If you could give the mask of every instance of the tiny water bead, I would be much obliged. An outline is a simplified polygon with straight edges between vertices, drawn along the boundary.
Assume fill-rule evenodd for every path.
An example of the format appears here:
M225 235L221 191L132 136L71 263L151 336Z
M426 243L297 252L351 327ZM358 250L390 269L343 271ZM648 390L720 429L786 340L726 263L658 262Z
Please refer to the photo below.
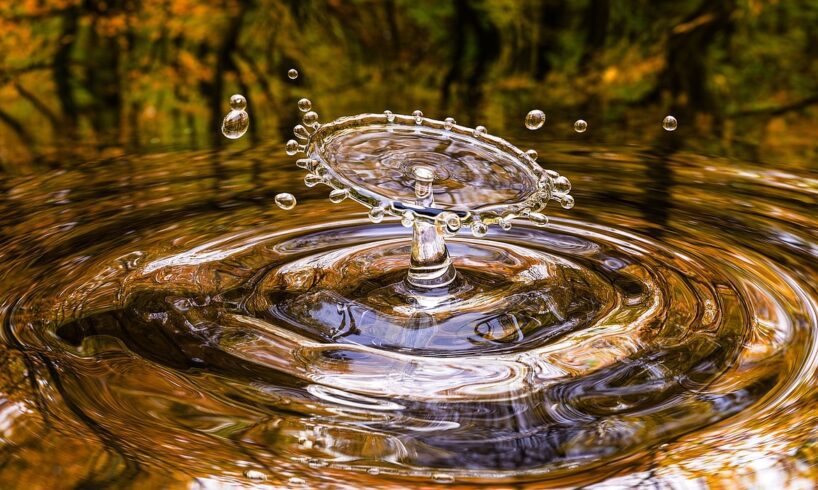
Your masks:
M536 109L530 111L525 118L525 126L530 130L535 130L539 129L545 124L546 116L543 111Z
M348 197L349 193L347 189L336 189L331 191L329 195L329 200L333 203L338 204L344 200Z
M243 110L231 110L225 117L223 121L221 131L224 136L230 139L237 139L243 136L247 131L249 127L249 116L247 112Z
M573 196L567 195L566 195L561 198L560 202L561 206L565 209L572 209L574 206L574 200Z
M297 138L302 140L306 142L309 138L310 134L308 130L302 125L299 124L294 127L294 134Z
M297 105L300 111L305 112L310 111L312 107L312 104L310 100L306 98L302 98L298 101Z
M554 181L554 192L558 194L567 194L571 189L571 185L570 180L563 176L558 176Z
M473 133L474 137L479 138L483 136L487 133L487 129L483 126L478 126L474 129Z
M676 118L671 115L667 115L663 120L662 124L663 128L667 131L672 131L676 130L678 126L678 122Z
M299 150L299 145L297 141L295 140L290 140L286 142L285 146L285 150L286 154L291 156L296 154Z
M488 230L488 226L481 221L474 221L471 226L471 231L473 236L479 238L483 237L487 234Z
M574 130L578 133L582 133L586 131L587 130L588 124L585 120L580 119L574 122Z
M230 106L232 110L242 111L246 109L247 104L246 99L243 95L239 94L233 94L230 99Z
M449 130L451 130L456 123L455 119L451 117L447 117L444 121L444 129L448 131Z
M538 157L538 153L534 149L530 149L525 153L534 161L536 161Z
M393 122L394 122L395 117L392 111L388 110L384 111L384 113L386 117L388 122L392 123Z
M277 206L282 209L286 210L290 210L294 208L296 204L296 198L292 194L288 193L280 193L275 196L274 200Z
M288 71L288 77L291 79L295 79L299 76L299 72L295 69L293 68Z
M547 216L541 213L537 212L530 212L528 218L532 222L537 226L543 227L547 225L549 220Z
M376 223L380 223L384 219L385 213L385 208L380 206L376 206L371 208L368 215L371 222Z
M310 127L315 128L318 123L318 114L314 111L309 111L304 114L303 119L304 124Z
M413 118L414 116L415 123L419 125L422 124L423 118L423 112L419 110L415 110L412 114Z

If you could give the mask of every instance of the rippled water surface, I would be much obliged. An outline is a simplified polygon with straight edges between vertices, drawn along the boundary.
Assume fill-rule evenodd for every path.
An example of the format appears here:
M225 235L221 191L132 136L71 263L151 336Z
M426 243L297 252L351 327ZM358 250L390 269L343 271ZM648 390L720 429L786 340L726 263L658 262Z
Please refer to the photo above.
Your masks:
M541 164L571 178L577 205L571 212L549 207L552 224L542 229L517 222L509 232L495 227L481 240L464 230L449 242L455 264L468 287L457 292L457 302L394 303L394 291L408 267L410 232L392 219L372 225L355 203L329 204L324 187L304 188L301 172L277 145L227 152L174 152L93 162L37 178L8 180L0 206L3 344L0 348L3 458L0 487L26 480L39 487L154 486L193 488L229 484L341 488L487 484L495 488L626 485L811 487L817 476L816 306L818 302L818 244L815 174L650 147L599 147L572 143L535 146ZM272 204L278 192L293 192L300 204L288 212ZM513 305L512 313L495 308L498 297Z

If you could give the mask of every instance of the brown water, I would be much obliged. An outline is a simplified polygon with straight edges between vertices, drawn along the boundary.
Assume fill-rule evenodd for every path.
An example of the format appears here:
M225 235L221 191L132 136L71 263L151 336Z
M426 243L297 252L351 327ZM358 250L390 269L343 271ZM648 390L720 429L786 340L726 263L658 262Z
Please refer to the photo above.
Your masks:
M571 212L550 208L551 226L537 229L518 222L510 232L494 229L482 240L463 232L449 242L456 267L473 288L460 293L472 316L457 315L458 305L436 305L435 315L379 303L379 292L404 277L410 234L394 220L372 225L364 209L352 203L331 206L324 187L304 188L301 172L276 144L237 152L174 152L93 162L36 178L8 180L0 207L2 304L0 487L30 481L30 487L149 487L210 488L229 484L313 488L487 485L496 488L644 486L810 488L818 476L816 358L818 251L815 209L818 181L805 171L774 170L746 162L651 147L602 147L573 141L538 147L540 163L572 179L577 205ZM518 304L515 315L493 316L491 298L501 296ZM272 203L277 192L293 192L300 203L289 212Z

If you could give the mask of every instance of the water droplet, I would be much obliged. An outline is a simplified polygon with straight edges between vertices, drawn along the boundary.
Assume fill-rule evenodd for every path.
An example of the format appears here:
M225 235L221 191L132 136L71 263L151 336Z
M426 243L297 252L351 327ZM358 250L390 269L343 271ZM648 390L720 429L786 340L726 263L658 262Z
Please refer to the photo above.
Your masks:
M436 221L443 226L444 233L449 236L453 236L458 232L462 225L461 219L457 214L450 212L443 212L436 217Z
M533 161L536 161L538 157L538 153L534 150L533 149L529 149L526 153Z
M488 230L488 226L481 221L477 220L472 223L471 227L471 231L473 236L479 238L483 237L487 234Z
M560 201L561 205L564 209L570 209L574 207L574 200L573 196L567 195L566 195L562 197Z
M582 133L586 131L588 125L586 121L581 119L578 120L574 122L574 130L578 133Z
M663 120L662 127L667 131L672 131L676 130L678 126L678 122L676 118L671 115L667 115Z
M423 115L422 111L418 110L415 110L412 114L415 120L415 123L419 125L422 124Z
M375 476L380 474L380 469L378 468L372 467L367 469L367 473L371 475Z
M251 469L244 472L244 476L251 480L258 481L267 481L267 475L260 471Z
M528 216L530 221L536 225L542 227L547 226L549 220L547 216L541 213L537 212L530 212Z
M242 111L246 109L247 104L246 100L244 96L240 94L233 94L230 99L230 105L231 109L235 110Z
M292 194L288 193L280 193L275 196L274 200L277 206L285 210L289 210L294 208L296 204L296 199Z
M380 206L376 206L371 209L369 213L369 218L371 222L376 223L380 223L384 219L385 213L385 209Z
M560 176L555 179L553 183L554 187L554 192L561 194L567 194L571 189L571 185L570 180L563 176Z
M297 78L299 74L297 70L293 68L288 71L288 77L291 79L295 79Z
M306 484L306 482L304 479L296 477L290 477L288 481L289 485L294 486L302 486Z
M530 130L535 130L539 129L545 124L546 116L543 111L535 109L530 111L525 118L525 126Z
M385 115L388 122L390 123L394 122L395 117L392 111L388 110L384 111L384 115Z
M305 175L304 182L307 187L313 187L318 184L323 182L323 178L320 176L313 173L312 173Z
M438 483L442 483L444 484L449 483L453 483L455 480L454 476L448 474L440 473L433 473L431 476L432 480Z
M247 112L243 110L231 110L224 118L221 130L224 136L230 139L237 139L245 134L249 127L249 116Z
M298 138L304 140L308 140L310 136L309 132L304 126L299 124L294 127L294 135Z
M330 192L329 196L329 200L333 203L338 204L344 200L348 197L349 193L347 189L335 189Z
M512 227L511 219L501 218L499 220L499 225L503 230L507 231L511 229Z
M456 123L455 119L451 117L447 117L444 121L444 129L447 130L451 130L452 128Z
M303 117L303 121L305 125L315 128L318 123L318 114L314 111L310 111L305 113Z
M299 159L296 161L296 165L300 168L311 171L313 170L313 160L309 159Z
M300 111L305 112L311 110L312 106L312 104L310 100L306 98L302 98L298 101L297 105Z
M402 226L407 227L412 227L414 223L415 219L414 214L412 211L405 211L401 220L401 222Z
M487 130L484 126L478 126L474 129L473 133L474 137L479 138L486 134Z
M285 145L285 150L286 154L291 156L296 154L297 153L299 149L299 145L297 141L295 140L289 140Z

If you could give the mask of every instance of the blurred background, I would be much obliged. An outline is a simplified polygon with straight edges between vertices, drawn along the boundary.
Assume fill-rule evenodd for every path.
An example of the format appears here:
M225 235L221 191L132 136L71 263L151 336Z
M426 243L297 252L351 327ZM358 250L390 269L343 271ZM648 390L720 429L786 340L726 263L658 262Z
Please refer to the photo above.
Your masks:
M485 124L495 135L520 130L526 111L542 108L550 118L539 135L544 140L574 137L570 128L577 117L589 121L588 138L610 143L648 142L660 134L662 117L673 113L685 130L678 143L695 150L785 166L816 166L818 103L818 2L807 0L682 0L674 2L593 0L450 0L0 0L0 171L10 176L67 166L92 159L179 149L199 149L288 139L299 115L294 102L308 96L324 122L345 114L390 110L407 113L420 107L430 117L455 116L460 124ZM245 94L252 122L249 134L237 144L224 139L218 130L231 93ZM301 73L294 81L286 76L292 67Z

